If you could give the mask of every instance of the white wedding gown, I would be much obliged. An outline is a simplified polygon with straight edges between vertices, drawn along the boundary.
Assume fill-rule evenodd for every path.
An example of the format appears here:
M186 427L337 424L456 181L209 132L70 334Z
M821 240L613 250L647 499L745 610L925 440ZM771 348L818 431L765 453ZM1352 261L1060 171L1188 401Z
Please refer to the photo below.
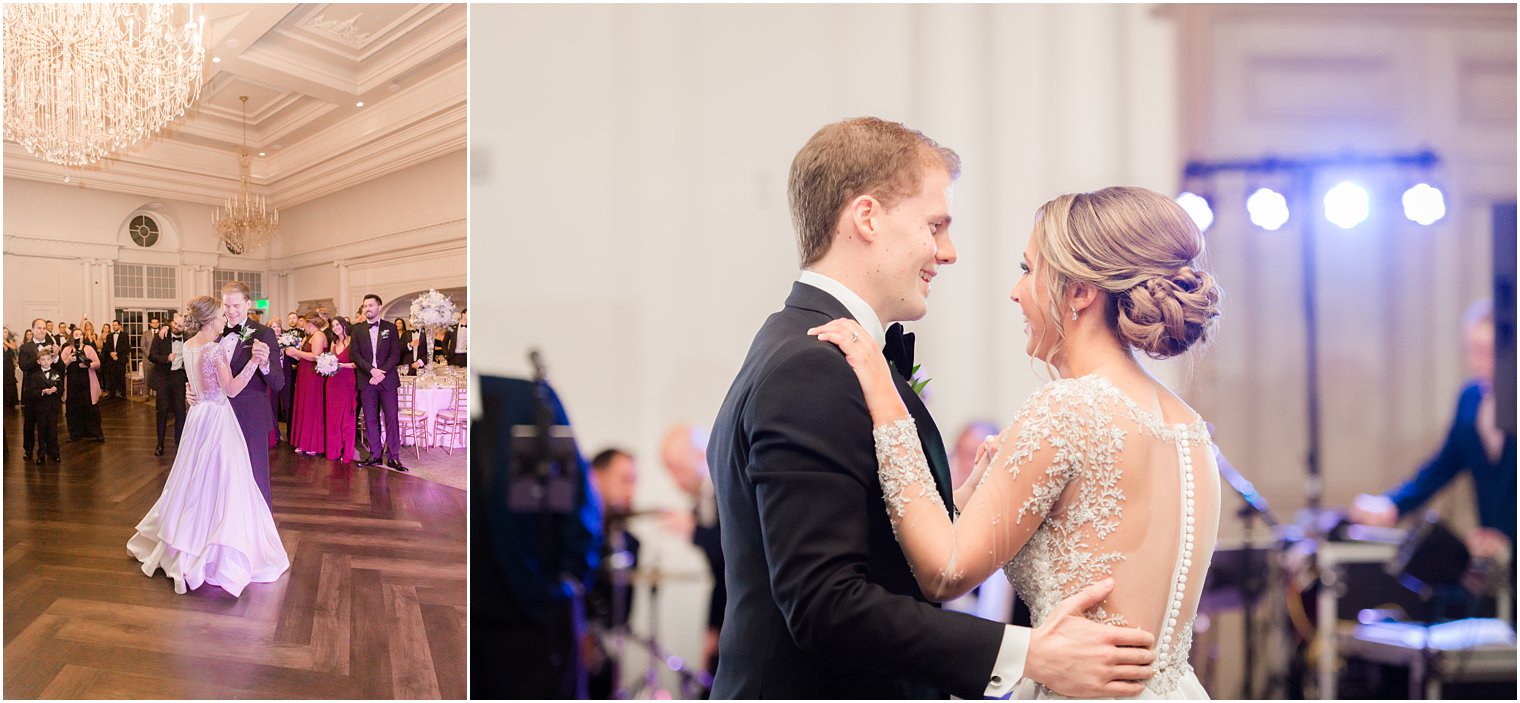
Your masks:
M1030 608L1033 624L1040 625L1061 600L1102 579L1112 576L1116 586L1106 601L1086 614L1095 621L1144 629L1156 636L1155 674L1138 699L1202 699L1208 697L1188 662L1194 616L1217 536L1220 498L1218 471L1206 425L1196 414L1191 422L1167 424L1153 411L1144 409L1100 375L1047 383L1031 398L999 438L1000 446L964 509L952 523L936 490L911 419L875 428L880 477L893 527L909 561L929 597L966 591L1001 566ZM1015 688L1015 699L1063 697L1027 679Z
M160 497L140 523L126 547L142 564L142 572L151 577L159 567L174 581L175 591L182 594L208 583L218 586L237 598L249 582L275 582L290 566L271 513L252 474L247 447L237 419L217 376L218 365L226 365L225 354L218 344L212 343L184 351L189 386L199 400L190 408L172 468Z

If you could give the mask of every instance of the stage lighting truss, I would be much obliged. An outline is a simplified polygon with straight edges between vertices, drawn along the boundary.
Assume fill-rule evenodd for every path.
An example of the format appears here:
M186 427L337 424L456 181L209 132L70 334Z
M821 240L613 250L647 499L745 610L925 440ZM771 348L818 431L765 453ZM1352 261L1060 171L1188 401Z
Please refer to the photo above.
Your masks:
M1295 211L1311 212L1313 208L1304 198L1320 196L1325 220L1348 231L1371 219L1380 202L1392 202L1397 189L1387 190L1376 184L1398 181L1410 185L1401 195L1404 217L1425 227L1443 219L1447 209L1442 191L1431 183L1428 175L1440 161L1434 152L1427 150L1403 154L1381 155L1342 154L1334 156L1288 159L1266 158L1253 161L1189 162L1184 169L1183 190L1175 199L1204 232L1215 222L1214 177L1226 173L1244 173L1246 180L1244 207L1251 223L1266 231L1278 231L1292 219ZM1385 173L1390 167L1399 173L1390 176Z

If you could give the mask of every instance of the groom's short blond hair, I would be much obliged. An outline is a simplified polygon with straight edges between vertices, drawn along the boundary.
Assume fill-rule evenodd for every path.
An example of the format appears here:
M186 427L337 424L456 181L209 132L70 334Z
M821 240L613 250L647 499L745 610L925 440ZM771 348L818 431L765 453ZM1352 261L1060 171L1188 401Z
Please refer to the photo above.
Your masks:
M250 289L246 283L236 280L232 280L224 284L219 293L224 296L230 293L241 293L246 300L253 300Z
M960 174L960 160L957 154L924 135L901 124L872 117L861 117L827 125L814 134L793 159L789 177L788 193L792 219L798 242L800 266L806 268L821 259L830 248L841 213L850 202L863 195L873 195L889 210L900 199L914 195L922 180L925 166L943 167L954 181Z

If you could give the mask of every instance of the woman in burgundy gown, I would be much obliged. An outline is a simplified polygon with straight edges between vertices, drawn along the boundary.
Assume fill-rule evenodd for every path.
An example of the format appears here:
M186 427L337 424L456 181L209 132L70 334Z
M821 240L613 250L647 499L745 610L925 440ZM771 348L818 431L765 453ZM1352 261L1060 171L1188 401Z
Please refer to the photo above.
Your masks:
M326 350L328 340L320 331L319 321L315 314L310 314L305 319L307 336L301 347L285 349L287 356L298 361L297 384L292 413L292 444L297 452L313 456L323 453L325 448L325 379L316 372L315 358Z
M356 459L357 390L355 364L351 362L350 324L346 318L333 319L332 326L336 339L331 349L340 364L335 374L326 380L326 455L329 460L350 463Z

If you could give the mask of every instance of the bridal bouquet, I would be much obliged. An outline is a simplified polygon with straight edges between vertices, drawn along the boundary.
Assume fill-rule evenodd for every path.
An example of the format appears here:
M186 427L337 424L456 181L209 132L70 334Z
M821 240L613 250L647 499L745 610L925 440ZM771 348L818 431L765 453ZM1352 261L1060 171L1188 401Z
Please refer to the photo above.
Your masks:
M441 326L452 326L458 323L454 304L448 296L440 293L435 289L430 289L428 292L420 295L411 302L409 323L414 327L435 328Z
M337 357L331 353L322 353L316 357L315 362L317 372L324 376L331 376L335 374L340 366Z
M293 331L287 331L279 336L278 343L281 348L291 348L299 346L302 342L300 335Z

